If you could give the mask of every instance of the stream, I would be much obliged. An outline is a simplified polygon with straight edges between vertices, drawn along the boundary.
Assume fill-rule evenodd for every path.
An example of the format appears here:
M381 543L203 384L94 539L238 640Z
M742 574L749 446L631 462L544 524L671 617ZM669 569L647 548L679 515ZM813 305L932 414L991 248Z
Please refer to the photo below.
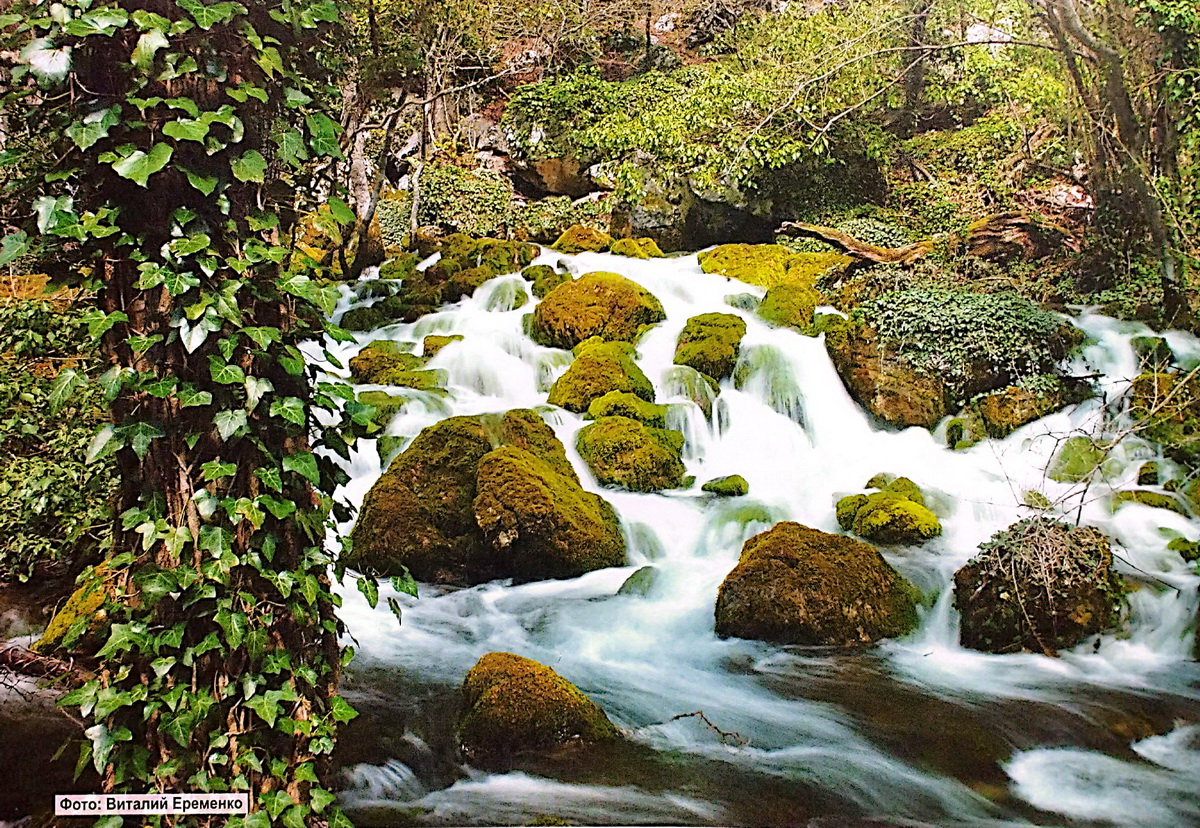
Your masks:
M1104 465L1104 482L1085 487L1048 480L1045 469L1063 437L1119 429L1113 405L1139 368L1129 341L1149 328L1085 312L1073 320L1090 337L1071 371L1100 375L1097 398L966 450L948 450L942 432L883 430L850 398L818 339L771 326L725 300L764 290L701 271L694 256L645 261L600 254L564 255L545 249L535 264L566 264L572 272L614 271L644 286L660 300L668 318L639 340L637 360L686 439L685 463L697 482L689 489L647 494L601 488L573 448L583 417L545 405L547 389L571 361L568 353L538 346L523 333L522 318L533 306L513 307L526 283L516 274L488 281L472 296L410 324L394 324L330 348L346 359L377 338L416 344L429 334L462 334L428 363L446 373L448 395L415 391L385 433L410 438L444 417L536 407L561 439L585 487L614 505L628 542L629 565L568 580L511 585L506 580L463 589L422 584L419 600L384 588L373 611L347 578L342 613L358 655L348 671L344 694L363 712L339 742L343 802L358 825L641 825L1083 825L1200 826L1200 667L1191 659L1199 577L1167 544L1172 537L1198 538L1200 526L1173 512L1130 503L1112 514L1105 494L1136 481L1138 466L1150 458L1172 468L1150 444L1126 437ZM719 639L712 629L715 594L748 538L786 519L838 533L833 504L881 471L907 476L919 485L942 522L943 535L921 546L881 548L888 561L926 593L918 630L859 653ZM1133 579L1128 626L1053 659L1038 655L988 655L959 647L952 575L996 532L1033 513L1022 503L1026 489L1039 491L1112 538L1120 571ZM630 738L567 763L533 760L510 773L487 773L456 762L453 751L455 691L479 656L504 650L544 662L588 694ZM689 317L713 311L739 314L748 326L735 378L724 382L707 418L672 364L676 340ZM357 506L382 471L374 440L360 442L344 493ZM700 483L731 473L747 478L750 495L724 499L700 492ZM660 574L646 595L616 595L626 578L647 564ZM1200 362L1200 340L1171 332L1166 337L1181 361ZM385 605L390 596L403 607L402 625ZM338 313L355 302L347 289Z

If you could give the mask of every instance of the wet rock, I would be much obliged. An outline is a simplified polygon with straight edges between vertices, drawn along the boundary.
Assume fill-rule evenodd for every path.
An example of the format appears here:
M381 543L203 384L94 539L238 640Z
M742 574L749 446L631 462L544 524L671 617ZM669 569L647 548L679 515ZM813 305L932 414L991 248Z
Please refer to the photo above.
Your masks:
M909 633L917 624L915 588L889 565L873 546L844 536L825 533L796 523L784 522L747 540L738 564L721 585L716 604L716 631L720 636L757 639L786 644L858 646Z
M573 472L568 475L534 454L513 445L504 445L481 458L477 477L478 495L474 503L475 520L483 533L485 546L505 573L521 581L576 577L594 570L625 564L625 546L616 514L605 500L581 488Z
M586 418L596 420L611 416L621 416L636 420L650 427L666 428L666 420L667 406L651 403L632 393L619 391L611 391L592 401L587 409Z
M653 566L648 565L640 568L630 575L618 590L617 595L622 595L643 597L649 594L660 577L660 570Z
M547 751L572 746L582 746L620 738L620 734L601 709L577 688L550 668L514 654L493 652L483 656L469 672L461 688L462 710L455 729L461 755L472 763L489 768L503 767L519 754L534 751Z
M1073 527L1047 518L1036 518L1013 525L980 546L979 554L955 574L955 602L961 615L960 640L964 647L995 653L1026 651L1055 655L1059 650L1076 646L1090 636L1113 628L1120 619L1124 590L1120 579L1112 568L1113 557L1108 539L1093 527Z
M688 366L677 366L668 370L664 376L663 391L667 398L681 396L697 405L703 412L706 418L711 418L713 405L720 389L716 380Z
M339 320L339 326L349 331L356 332L362 332L374 330L394 321L377 306L351 308L345 312Z
M563 232L551 247L563 253L574 254L585 252L603 252L608 250L614 241L610 235L602 231L593 228L576 225Z
M942 528L935 514L926 507L923 493L911 480L901 477L893 480L877 477L868 482L868 488L880 488L876 493L851 495L838 501L836 508L837 519L841 527L871 541L887 544L918 544L941 534Z
M392 575L407 567L419 581L468 584L506 577L524 579L573 577L591 569L624 564L624 543L615 514L605 501L581 488L560 441L534 411L516 410L499 417L451 417L425 429L392 463L367 494L352 534L354 546L346 561L352 568Z
M821 295L812 287L800 284L781 284L770 288L757 310L758 315L766 321L778 327L790 327L805 333L809 333L814 321L814 310L823 301Z
M679 336L673 362L678 365L686 365L719 381L731 376L740 354L741 341L746 334L746 324L741 318L731 314L709 313L690 318Z
M1153 486L1158 485L1160 474L1160 464L1154 461L1149 461L1142 464L1139 468L1137 479L1138 485L1145 486Z
M1142 373L1133 383L1129 411L1134 421L1140 424L1139 435L1160 445L1168 457L1182 464L1191 466L1200 462L1200 385L1194 375L1166 371Z
M634 350L632 345L624 342L604 342L598 339L583 343L576 350L576 356L568 369L551 387L547 402L578 413L587 412L592 402L612 392L626 392L652 403L655 395L653 385L633 360Z
M383 340L378 340L361 349L357 355L349 360L350 376L357 383L376 383L379 376L396 371L413 371L421 369L425 363L423 359L403 350L399 343Z
M435 356L444 348L454 342L463 340L465 338L461 335L437 335L431 334L423 338L423 353L425 358L429 359Z
M581 429L577 438L577 448L581 456L601 484L622 487L635 491L649 492L682 487L685 471L681 456L684 438L678 431L647 427L641 422L626 417L612 416L603 418Z
M106 628L108 621L107 607L114 596L116 585L106 565L102 564L86 571L81 577L80 583L67 600L54 614L42 635L30 648L33 652L48 655L60 649L68 649L72 652L97 651L102 640L101 631Z
M613 254L640 259L663 258L665 255L653 238L623 238L612 242L609 252Z
M702 491L725 497L735 497L748 495L749 485L745 478L739 475L732 475L711 480L701 486Z
M556 269L548 265L534 265L523 269L521 276L531 283L533 295L538 298L543 298L560 285L572 280L571 273Z
M1177 499L1167 494L1142 490L1126 490L1116 492L1112 495L1111 504L1113 511L1128 503L1134 503L1154 508L1166 509L1187 517L1187 511Z
M1069 403L1067 391L1060 381L1050 378L1051 383L1046 389L1034 390L1017 386L1011 386L983 397L975 405L989 437L1004 438L1019 428L1058 410Z
M557 287L544 298L534 311L530 332L535 341L545 346L571 349L593 336L604 340L634 342L645 326L656 324L666 318L659 301L641 286L614 273L597 272L588 274Z
M371 432L384 430L391 422L407 402L404 397L393 395L383 391L365 391L358 393L357 398L360 403L371 406L375 409L371 419Z
M1075 436L1064 441L1052 460L1047 473L1050 478L1059 482L1080 482L1090 477L1097 468L1103 463L1107 456L1107 446L1086 436Z

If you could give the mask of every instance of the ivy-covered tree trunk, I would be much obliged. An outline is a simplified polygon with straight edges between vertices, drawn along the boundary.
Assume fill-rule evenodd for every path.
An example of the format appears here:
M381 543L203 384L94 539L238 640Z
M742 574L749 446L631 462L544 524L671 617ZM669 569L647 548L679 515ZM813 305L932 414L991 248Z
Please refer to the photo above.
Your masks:
M314 447L347 451L339 432L318 426L313 410L344 407L361 418L351 392L317 379L297 346L333 328L324 322L335 296L310 276L312 263L286 246L310 160L340 156L336 124L320 108L334 99L322 64L339 11L333 2L282 0L250 4L193 0L72 1L55 4L26 3L0 19L7 36L23 47L4 111L53 141L63 159L40 183L33 232L59 243L60 277L79 276L98 291L99 307L90 319L109 369L97 379L112 402L112 422L94 441L93 453L115 452L121 478L113 557L102 568L108 598L97 658L98 678L67 696L92 722L81 760L94 766L109 791L248 791L252 799L247 825L342 820L320 780L338 725L355 714L336 694L341 658L324 541L328 520L345 514L328 496L345 475ZM333 197L332 212L342 222L354 220L344 203ZM82 618L67 639L78 638L91 621ZM15 233L5 245L23 244L29 236ZM87 378L68 373L64 389Z

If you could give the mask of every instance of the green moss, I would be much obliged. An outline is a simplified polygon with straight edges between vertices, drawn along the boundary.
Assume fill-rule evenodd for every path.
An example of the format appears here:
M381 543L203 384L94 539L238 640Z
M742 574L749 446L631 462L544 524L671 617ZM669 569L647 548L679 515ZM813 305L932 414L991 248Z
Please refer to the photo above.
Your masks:
M613 239L608 233L589 227L576 225L563 232L551 247L563 253L574 254L585 252L602 252L608 250L613 243Z
M1063 407L1069 401L1061 380L1049 375L1047 388L1035 390L1018 386L1011 386L983 397L974 404L989 437L1004 438L1019 428L1035 421Z
M885 472L881 472L871 477L864 486L864 488L873 489L884 490L896 479L895 475Z
M1183 559L1188 562L1194 562L1200 559L1200 542L1195 541L1191 541L1181 537L1173 539L1168 543L1167 548L1172 551L1178 552Z
M461 690L463 712L456 725L455 734L462 756L473 763L492 768L502 767L519 753L589 744L618 739L620 734L601 709L577 688L550 668L514 654L492 652L482 657L467 675Z
M578 434L576 446L581 456L601 484L623 487L635 491L656 491L683 486L685 470L682 460L683 435L676 431L652 428L630 418L616 416L603 418L581 429Z
M339 325L346 330L358 332L374 330L388 323L392 320L375 306L353 308L345 312L339 321Z
M424 337L423 342L423 353L425 358L429 359L435 356L444 348L453 342L461 341L465 338L461 335L435 335L431 334Z
M537 306L533 315L530 332L533 339L544 346L570 349L589 338L597 336L609 341L635 341L646 325L653 325L666 318L660 302L641 286L614 273L597 272L587 274L576 280L564 283L548 294Z
M1144 370L1157 371L1167 371L1175 360L1174 354L1168 343L1161 337L1145 336L1131 338L1130 344L1142 365Z
M839 525L844 531L851 531L858 513L867 502L868 496L860 493L844 497L838 500L836 506L836 518Z
M499 422L498 435L501 444L515 446L535 456L550 467L553 471L569 480L578 483L578 478L567 456L565 448L552 429L537 412L529 409L517 409L505 413Z
M798 253L780 245L728 244L698 254L698 260L705 273L717 273L751 284L768 288L784 284L813 288L817 280L831 271L847 267L852 262L849 257L835 253Z
M1079 482L1088 478L1106 458L1107 454L1105 446L1085 436L1077 436L1066 439L1054 457L1047 472L1050 478L1059 482Z
M836 505L836 514L839 525L844 529L876 542L891 544L917 544L941 534L942 529L936 515L925 506L925 498L919 487L908 478L879 473L866 483L866 488L880 490L868 495L858 494L841 498Z
M456 302L465 297L473 295L476 289L486 282L500 275L498 271L488 265L478 265L457 271L447 279L442 289L442 301L448 303Z
M1139 468L1137 479L1138 485L1145 486L1155 486L1159 484L1160 470L1160 464L1154 461L1149 461L1142 464Z
M358 354L349 361L351 377L357 383L373 383L380 382L377 378L385 373L400 371L417 371L425 364L422 358L400 351L394 343L385 340L374 342L360 350Z
M1194 466L1200 463L1200 386L1193 375L1176 372L1146 372L1137 377L1133 383L1129 412L1133 420L1140 424L1139 435L1162 446L1164 453L1172 459L1185 465Z
M412 278L416 273L419 258L414 254L404 253L389 259L379 267L379 279L383 280L402 279Z
M1167 494L1140 490L1127 490L1113 493L1111 503L1113 511L1128 503L1135 503L1150 507L1170 510L1187 517L1187 512L1179 501Z
M710 313L690 318L679 337L673 362L678 365L686 365L717 380L730 377L739 357L741 341L746 333L746 323L740 318L730 314Z
M522 272L522 277L531 283L533 295L538 298L543 298L560 285L572 280L570 273L555 269L548 265L536 265L525 268Z
M702 485L702 491L725 497L733 497L744 496L749 493L749 485L745 478L739 475L732 475L711 480Z
M441 390L446 380L446 372L439 370L407 370L402 368L384 369L373 376L371 382L375 384L405 387L423 391Z
M899 477L893 479L883 487L883 491L896 494L922 506L927 505L922 490L912 481L905 477Z
M505 574L520 581L577 577L589 571L626 564L625 544L616 515L611 506L599 496L582 490L568 464L569 476L538 456L514 445L504 445L484 457L480 462L478 474L478 495L474 505L476 521L484 537L485 546L493 556L503 561Z
M547 402L578 413L587 411L592 402L614 391L630 393L648 402L654 402L654 387L633 360L634 348L626 342L597 342L582 347L568 369L551 387Z
M595 399L589 404L586 415L588 419L595 420L610 416L621 416L636 420L648 426L665 429L667 406L650 403L633 393L621 391L611 391Z
M373 407L375 411L371 418L372 431L384 430L404 406L407 401L402 397L392 395L382 391L365 391L359 393L357 397L359 402Z
M108 571L106 565L101 565L87 571L82 577L82 581L61 608L56 611L42 636L29 649L40 654L50 654L59 649L75 646L83 636L94 636L104 625L107 619L105 607L109 600L111 587L106 580Z
M649 594L659 579L660 571L657 567L647 565L640 568L627 578L618 590L616 595L623 595L643 597Z
M1054 655L1116 625L1121 615L1124 591L1120 577L1112 568L1113 557L1108 539L1093 527L1074 527L1045 518L1034 518L1011 526L980 546L979 554L955 574L955 602L961 615L960 636L963 646L994 653L1009 653L1024 650Z
M654 240L650 238L624 238L613 241L609 251L613 254L640 259L663 258L665 255Z
M846 537L826 533L787 521L746 541L738 564L720 587L716 607L716 632L723 637L752 638L788 644L858 646L906 634L917 626L916 589L889 565L872 546Z
M790 327L806 333L812 329L814 318L814 310L822 301L820 294L813 288L798 284L782 284L770 288L758 309L758 315L770 324L781 327Z

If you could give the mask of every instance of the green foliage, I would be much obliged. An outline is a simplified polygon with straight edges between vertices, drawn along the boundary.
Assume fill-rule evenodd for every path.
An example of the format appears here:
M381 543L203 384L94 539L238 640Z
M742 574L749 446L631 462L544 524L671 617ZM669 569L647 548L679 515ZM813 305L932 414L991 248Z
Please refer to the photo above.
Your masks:
M26 302L0 307L0 421L0 581L25 580L36 571L69 572L98 561L110 529L114 468L110 457L87 463L88 447L105 418L106 402L99 386L89 386L62 403L57 402L74 374L67 361L77 364L91 360L86 324L78 311L57 311L46 302ZM50 375L58 366L63 366L58 378Z

